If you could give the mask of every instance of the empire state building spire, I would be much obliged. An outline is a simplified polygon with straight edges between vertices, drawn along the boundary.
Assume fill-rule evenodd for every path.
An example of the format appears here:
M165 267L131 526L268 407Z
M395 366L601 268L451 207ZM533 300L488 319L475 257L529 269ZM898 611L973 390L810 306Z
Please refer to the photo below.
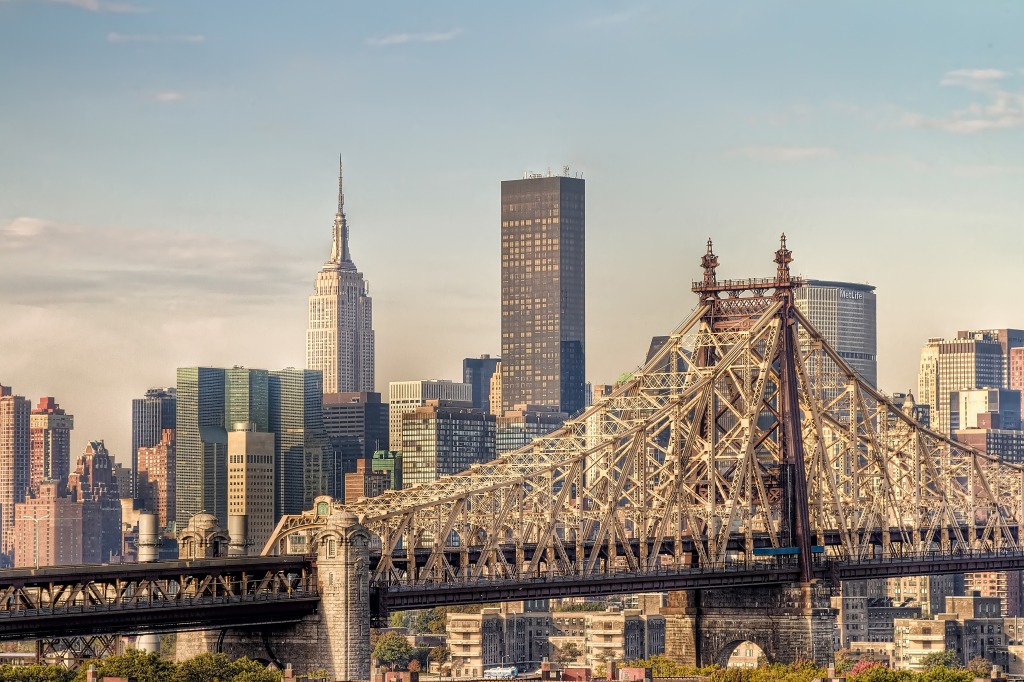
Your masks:
M343 164L339 156L338 203L338 207L333 228L333 236L331 256L329 262L333 264L352 264L349 250L348 239L349 235L347 221L344 210L343 173Z

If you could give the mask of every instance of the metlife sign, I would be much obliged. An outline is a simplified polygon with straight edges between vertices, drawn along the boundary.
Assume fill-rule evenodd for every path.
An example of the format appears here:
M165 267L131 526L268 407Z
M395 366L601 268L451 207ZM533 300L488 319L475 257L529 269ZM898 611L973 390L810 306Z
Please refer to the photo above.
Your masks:
M839 298L843 299L852 300L864 300L864 294L862 291L858 291L847 289L839 289Z

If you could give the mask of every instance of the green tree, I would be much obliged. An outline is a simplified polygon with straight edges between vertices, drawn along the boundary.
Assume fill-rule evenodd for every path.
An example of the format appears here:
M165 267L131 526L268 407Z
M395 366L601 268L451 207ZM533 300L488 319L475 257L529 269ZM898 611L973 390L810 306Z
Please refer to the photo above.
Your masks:
M449 661L451 653L448 646L438 646L430 649L428 653L428 660L439 665Z
M173 677L173 682L209 682L215 680L226 682L234 677L236 672L229 657L222 653L203 653L177 665Z
M405 636L395 632L388 632L379 636L373 649L372 656L382 664L392 669L405 667L414 654L414 649Z
M38 665L13 666L0 664L0 680L15 682L70 682L75 678L75 673L60 666Z
M244 657L231 662L231 682L279 682L281 679L281 673L275 670L271 670L259 662Z
M175 670L175 665L162 659L159 655L129 648L124 654L111 656L96 663L98 676L134 678L148 682L174 682L173 677ZM80 668L75 678L76 682L85 680L85 674L89 663L85 662Z
M844 674L850 671L856 661L850 649L848 648L843 648L836 651L834 655L834 665L836 673L840 675Z
M960 660L955 651L948 650L936 651L928 654L921 659L921 664L925 671L929 671L936 668L942 667L950 669L956 669L962 667Z

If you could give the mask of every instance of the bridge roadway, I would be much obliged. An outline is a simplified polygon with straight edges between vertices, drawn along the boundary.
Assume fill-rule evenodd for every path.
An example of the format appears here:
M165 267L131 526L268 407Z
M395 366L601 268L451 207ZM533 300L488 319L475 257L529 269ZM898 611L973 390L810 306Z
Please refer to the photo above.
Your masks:
M0 571L0 641L90 634L133 633L291 624L318 610L319 598L314 560L304 556L232 558L116 565L89 565ZM800 570L792 556L700 568L691 567L640 572L619 571L587 576L536 575L514 580L483 579L420 585L372 585L372 606L377 616L403 610L440 606L574 596L602 596L629 593L758 586L799 583ZM935 553L850 562L816 561L815 579L834 581L932 574L1024 569L1024 551L941 556Z
M288 556L154 562L137 564L86 565L0 571L0 640L122 633L141 633L293 623L316 611L320 603L313 560L303 557Z

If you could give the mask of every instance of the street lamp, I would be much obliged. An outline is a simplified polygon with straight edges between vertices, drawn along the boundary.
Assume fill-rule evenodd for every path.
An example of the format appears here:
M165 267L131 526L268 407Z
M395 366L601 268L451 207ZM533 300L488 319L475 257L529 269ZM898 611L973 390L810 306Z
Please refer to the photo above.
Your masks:
M48 511L44 516L27 515L24 511L21 516L21 520L32 521L34 524L34 568L38 569L39 565L38 529L38 522L51 519Z

